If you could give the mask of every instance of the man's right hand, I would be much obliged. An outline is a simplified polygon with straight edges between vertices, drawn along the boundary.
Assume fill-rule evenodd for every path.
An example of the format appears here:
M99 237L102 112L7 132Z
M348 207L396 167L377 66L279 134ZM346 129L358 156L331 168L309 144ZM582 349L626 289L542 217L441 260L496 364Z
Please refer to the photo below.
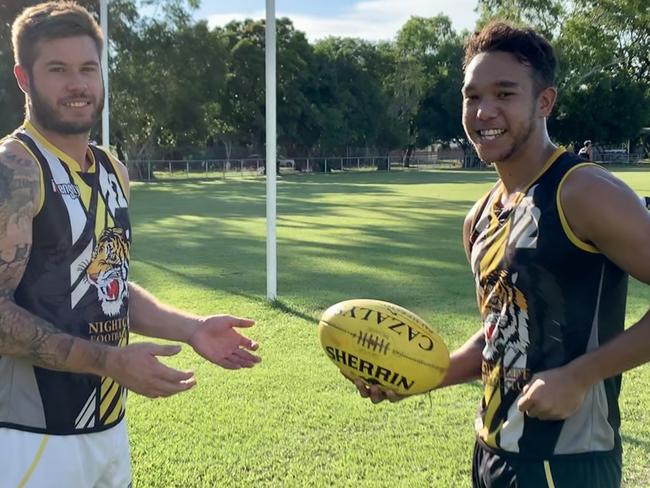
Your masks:
M341 371L341 374L355 385L360 395L364 398L369 398L374 404L379 403L385 400L389 400L391 402L398 402L402 400L406 397L384 388L378 385L368 385L358 378L351 378Z
M122 348L113 348L107 360L106 375L112 378L127 389L150 398L167 397L180 392L188 390L197 383L193 373L176 370L165 365L159 361L158 356L172 356L178 354L182 348L178 345L162 345L144 342L132 344Z

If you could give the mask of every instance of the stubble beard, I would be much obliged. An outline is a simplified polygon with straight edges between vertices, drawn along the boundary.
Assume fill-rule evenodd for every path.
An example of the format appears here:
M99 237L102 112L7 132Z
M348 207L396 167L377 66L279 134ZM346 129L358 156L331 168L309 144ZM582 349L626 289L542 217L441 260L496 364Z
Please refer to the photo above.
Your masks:
M52 106L42 98L31 79L30 108L30 112L33 116L43 128L49 131L69 135L77 135L87 133L91 130L99 118L104 106L104 95L103 90L98 104L97 102L94 112L88 121L81 121L77 122L73 121L69 122L61 120L56 111Z
M509 161L529 140L534 130L535 113L534 106L527 121L527 125L525 129L525 133L520 137L515 137L513 142L509 149L504 156L499 157L497 160L491 162L498 162L496 163Z

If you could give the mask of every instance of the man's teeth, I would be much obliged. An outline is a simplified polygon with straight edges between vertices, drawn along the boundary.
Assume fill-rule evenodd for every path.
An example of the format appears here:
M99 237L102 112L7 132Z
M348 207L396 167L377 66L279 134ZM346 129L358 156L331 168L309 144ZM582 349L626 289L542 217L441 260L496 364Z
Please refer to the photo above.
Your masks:
M88 102L84 101L77 101L73 102L68 102L64 104L65 106L75 108L80 108L85 106L88 105Z
M485 130L478 130L479 134L482 138L490 140L494 139L498 137L506 132L505 129L487 129Z

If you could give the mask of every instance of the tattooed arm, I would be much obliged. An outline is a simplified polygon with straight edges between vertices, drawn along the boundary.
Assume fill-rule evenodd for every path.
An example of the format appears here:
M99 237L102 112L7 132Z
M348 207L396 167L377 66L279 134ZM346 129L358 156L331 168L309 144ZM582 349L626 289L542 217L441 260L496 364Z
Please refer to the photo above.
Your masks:
M16 141L8 141L0 146L0 355L23 358L38 366L51 369L101 374L106 366L108 348L61 332L52 325L18 306L14 300L14 293L23 275L30 254L32 239L32 222L39 199L39 169L33 160Z
M32 243L32 223L39 199L40 178L38 166L16 141L7 141L0 145L0 355L24 359L37 366L49 369L108 376L133 391L150 397L167 396L189 389L194 385L193 374L172 369L159 362L156 356L176 354L180 349L176 346L165 346L148 343L140 343L121 348L99 344L64 333L48 322L37 317L15 303L14 293L22 278L28 261Z

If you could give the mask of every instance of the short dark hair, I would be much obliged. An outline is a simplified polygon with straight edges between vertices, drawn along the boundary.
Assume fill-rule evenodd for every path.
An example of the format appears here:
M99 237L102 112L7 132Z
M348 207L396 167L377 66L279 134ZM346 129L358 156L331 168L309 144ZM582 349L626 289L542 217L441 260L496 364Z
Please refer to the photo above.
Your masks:
M94 41L100 56L103 48L104 40L101 30L94 18L85 8L71 1L51 1L26 8L16 19L12 26L12 42L15 62L31 72L36 56L36 46L38 41L88 35Z
M520 28L502 21L494 21L489 23L479 32L472 34L466 42L465 49L464 68L466 68L474 57L480 53L500 51L512 54L522 63L531 67L533 74L534 89L536 94L548 87L555 85L555 73L557 62L553 49L547 40L530 28Z

